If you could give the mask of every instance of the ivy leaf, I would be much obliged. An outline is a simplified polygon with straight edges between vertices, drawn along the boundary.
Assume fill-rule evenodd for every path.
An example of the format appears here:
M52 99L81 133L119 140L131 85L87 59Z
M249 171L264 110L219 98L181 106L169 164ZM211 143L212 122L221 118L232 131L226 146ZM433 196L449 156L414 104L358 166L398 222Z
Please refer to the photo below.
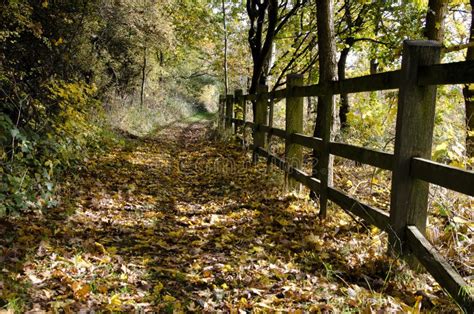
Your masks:
M16 128L10 130L11 136L15 139L20 133L20 131Z

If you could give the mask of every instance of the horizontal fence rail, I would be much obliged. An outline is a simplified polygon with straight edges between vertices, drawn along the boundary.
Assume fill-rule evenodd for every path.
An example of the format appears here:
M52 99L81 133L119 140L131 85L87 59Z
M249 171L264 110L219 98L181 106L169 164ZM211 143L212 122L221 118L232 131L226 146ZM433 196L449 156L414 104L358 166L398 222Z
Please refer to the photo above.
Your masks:
M449 166L421 158L413 158L411 161L411 175L416 178L456 191L467 195L474 196L474 177L473 172Z
M306 86L293 87L292 89L285 88L261 94L269 99L275 99L279 100L288 97L305 97L356 93L398 89L400 88L400 70L387 72L346 79L338 81ZM427 66L421 66L419 72L418 85L439 85L472 83L474 75L474 61L464 61L448 64L439 64ZM253 101L257 99L257 95L245 95L245 100L249 101Z
M233 102L221 97L219 127L231 130L233 125L237 136L238 125L245 135L239 139L254 151L255 162L261 157L285 172L289 178L301 184L317 194L324 193L325 197L320 197L320 203L327 199L349 212L387 232L390 240L390 251L401 257L414 255L425 268L456 301L466 313L474 312L474 291L425 237L429 183L434 184L474 197L474 172L445 165L430 160L434 116L436 85L474 83L474 61L469 61L446 64L438 64L441 47L438 43L429 41L405 41L401 70L305 86L300 85L301 76L288 77L286 88L270 92L265 88L260 88L256 94L244 95L239 91ZM343 93L366 92L399 89L396 133L394 154L332 141L324 143L323 139L288 130L302 130L302 100L294 101L309 96L331 96ZM392 183L390 212L366 204L336 188L323 184L319 173L315 177L304 172L297 166L302 164L302 155L294 147L305 147L323 154L338 156L392 172ZM282 129L273 127L273 104L282 99L286 99L286 128ZM271 140L274 136L285 140L285 157L278 157L270 151ZM258 110L254 114L254 122L247 121L247 101L252 101ZM252 128L254 143L246 143L246 128Z
M378 151L359 147L343 143L331 142L330 145L330 153L334 155L376 167L387 170L392 170L393 166L393 154Z
M439 64L428 66L424 66L420 67L419 72L418 85L435 85L458 84L464 84L473 82L474 74L474 61L462 61L464 62L459 62L447 64Z
M425 237L416 226L409 226L407 232L408 243L411 248L411 250L422 264L438 282L442 283L442 286L450 293L457 291L457 295L456 300L463 306L467 313L472 313L473 305L472 292L469 291L470 288L461 276L456 271Z

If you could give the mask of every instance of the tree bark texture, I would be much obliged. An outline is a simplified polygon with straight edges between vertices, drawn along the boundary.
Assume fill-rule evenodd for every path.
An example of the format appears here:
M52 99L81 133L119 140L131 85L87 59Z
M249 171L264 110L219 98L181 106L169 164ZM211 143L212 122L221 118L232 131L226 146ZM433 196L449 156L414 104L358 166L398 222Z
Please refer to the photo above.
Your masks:
M447 0L429 0L428 9L426 17L426 23L424 32L424 36L429 40L434 40L442 43L444 38L445 22L444 24L445 17L447 10Z
M466 137L466 154L468 158L474 157L474 93L474 84L467 84L463 89L463 93L465 101L466 121L467 134ZM471 16L470 39L470 43L474 42L474 0L470 0L471 8ZM470 46L467 50L466 61L474 60L474 47Z

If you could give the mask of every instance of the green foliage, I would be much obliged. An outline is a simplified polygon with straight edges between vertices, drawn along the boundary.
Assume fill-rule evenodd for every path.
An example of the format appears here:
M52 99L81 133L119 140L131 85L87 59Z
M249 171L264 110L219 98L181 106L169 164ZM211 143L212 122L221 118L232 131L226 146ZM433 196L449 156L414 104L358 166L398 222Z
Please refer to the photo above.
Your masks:
M48 95L48 103L43 103L34 99L29 99L30 105L36 113L36 118L38 122L21 124L12 122L11 118L4 113L0 113L0 131L3 135L0 139L0 170L1 176L0 199L0 215L30 209L47 207L55 205L57 201L54 196L57 180L61 172L72 167L79 161L85 157L87 150L95 144L96 127L88 122L90 114L98 114L100 110L92 96L95 92L95 87L82 82L75 82L53 81L45 87L44 93ZM47 110L48 106L58 112L51 115L51 110ZM22 104L9 103L21 108Z
M458 109L464 107L464 101L460 89L455 86L450 86L446 87L439 87L437 100L434 135L433 152L433 160L450 164L450 165L463 168L472 161L467 160L465 150L465 133L461 131L465 128L464 121L464 112Z
M0 112L0 215L30 209L45 208L56 204L55 192L61 175L80 165L90 152L103 149L103 142L114 138L107 130L110 124L134 134L143 135L166 123L194 114L201 109L213 110L211 98L215 96L215 57L216 37L211 37L220 29L214 14L206 1L117 1L113 2L72 0L67 2L49 1L3 1L0 5L0 103L2 108ZM142 84L144 88L144 106L138 106L140 97L138 93Z
M359 146L388 151L393 149L394 130L396 115L397 94L392 92L387 93L381 97L375 93L366 93L354 95L351 100L354 103L348 115L348 120L350 127L348 134L344 134L347 138L347 140Z

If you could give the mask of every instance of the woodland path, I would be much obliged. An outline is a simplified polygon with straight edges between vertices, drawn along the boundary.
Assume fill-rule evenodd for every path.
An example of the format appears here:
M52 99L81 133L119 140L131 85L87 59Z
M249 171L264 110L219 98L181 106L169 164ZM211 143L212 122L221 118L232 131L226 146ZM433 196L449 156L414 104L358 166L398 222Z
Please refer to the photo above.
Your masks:
M74 185L63 187L68 202L44 214L4 220L0 225L1 272L0 287L3 303L14 309L73 312L94 310L103 311L214 312L292 310L296 312L388 310L406 311L410 309L453 310L453 305L430 278L424 275L419 282L400 263L385 256L384 235L377 230L364 228L339 211L321 224L311 202L307 199L281 195L281 177L265 174L265 163L250 167L248 155L235 145L210 140L209 120L173 124L147 139L130 139L126 145L88 162L87 168L78 174Z

